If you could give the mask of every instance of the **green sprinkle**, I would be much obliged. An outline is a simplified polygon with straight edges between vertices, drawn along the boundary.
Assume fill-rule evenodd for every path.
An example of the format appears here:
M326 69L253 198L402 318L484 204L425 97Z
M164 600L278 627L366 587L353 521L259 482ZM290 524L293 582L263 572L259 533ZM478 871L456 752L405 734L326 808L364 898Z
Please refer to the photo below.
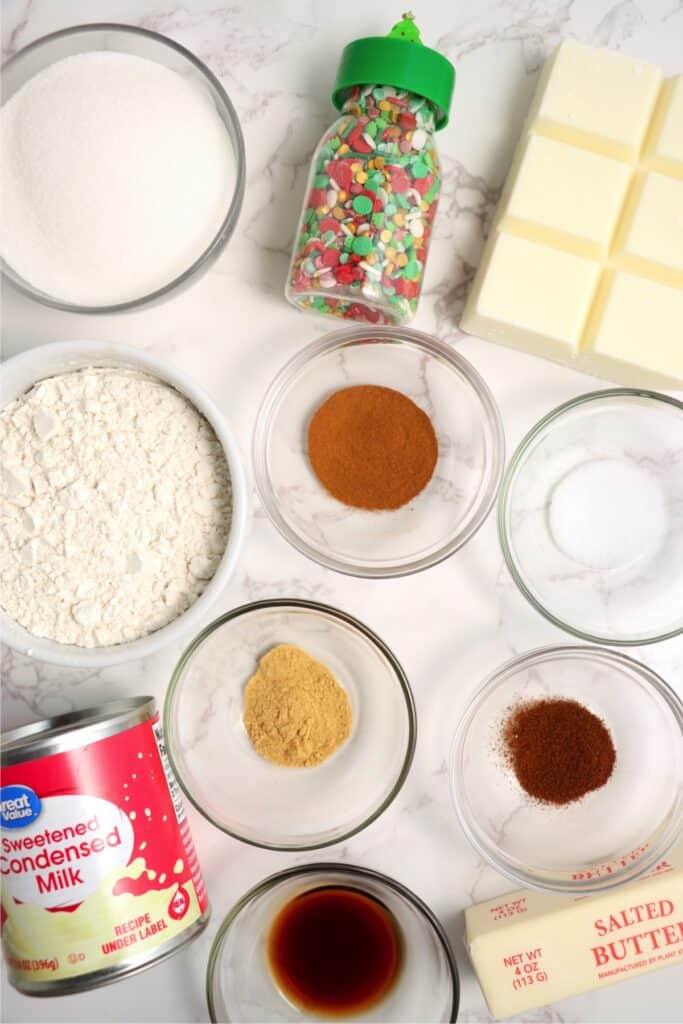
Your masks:
M372 200L368 197L364 195L356 195L352 204L355 212L360 215L365 215L371 212L373 205Z
M361 235L353 239L352 249L355 254L364 256L369 254L373 248L373 243L369 237Z
M347 263L349 258L349 254L346 252L342 252L339 258L339 262L342 264Z
M326 189L329 185L329 180L327 175L315 175L313 184L316 189Z
M385 220L385 216L383 212L378 212L373 214L372 219L373 225L377 228L381 228L383 225Z
M420 264L415 260L411 260L404 266L404 276L410 280L416 280L420 275Z
M412 165L412 173L414 178L419 179L426 177L429 173L429 169L426 163L421 160L416 160Z

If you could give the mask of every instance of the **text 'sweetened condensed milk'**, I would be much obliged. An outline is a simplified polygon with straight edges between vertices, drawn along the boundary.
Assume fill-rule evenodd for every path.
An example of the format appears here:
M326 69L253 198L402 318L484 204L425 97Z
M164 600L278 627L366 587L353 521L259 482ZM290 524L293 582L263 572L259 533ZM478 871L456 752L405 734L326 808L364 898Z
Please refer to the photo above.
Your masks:
M208 900L175 779L166 756L159 717L151 697L111 703L14 730L3 737L2 774L0 793L0 870L2 874L2 939L12 985L27 994L50 995L93 987L141 969L170 954L201 931L209 918Z

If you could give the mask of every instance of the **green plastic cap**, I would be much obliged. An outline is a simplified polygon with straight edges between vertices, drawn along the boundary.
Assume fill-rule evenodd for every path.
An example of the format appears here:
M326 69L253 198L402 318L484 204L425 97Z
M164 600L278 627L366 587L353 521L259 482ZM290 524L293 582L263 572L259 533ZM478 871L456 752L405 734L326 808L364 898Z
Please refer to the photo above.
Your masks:
M430 101L435 106L435 125L438 130L447 124L455 81L455 69L449 60L437 51L423 45L412 14L406 14L391 30L388 36L362 38L349 43L343 51L331 99L338 110L342 108L351 87L373 84L386 85L411 92Z

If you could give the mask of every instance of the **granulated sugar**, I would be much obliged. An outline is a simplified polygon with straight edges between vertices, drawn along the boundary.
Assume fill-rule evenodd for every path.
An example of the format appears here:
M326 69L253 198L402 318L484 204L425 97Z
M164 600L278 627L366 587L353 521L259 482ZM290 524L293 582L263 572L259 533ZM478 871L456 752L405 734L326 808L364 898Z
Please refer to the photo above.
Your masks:
M160 380L129 368L81 370L46 379L0 411L0 607L33 635L86 647L109 645L138 638L169 623L197 599L213 575L226 547L231 521L231 483L225 454L211 426L188 400Z
M11 268L37 289L63 301L88 306L118 304L144 296L169 283L191 265L211 243L227 213L235 185L235 163L228 133L210 97L181 75L153 61L121 53L95 51L60 60L34 76L5 104L0 115L0 186L3 197L2 255Z

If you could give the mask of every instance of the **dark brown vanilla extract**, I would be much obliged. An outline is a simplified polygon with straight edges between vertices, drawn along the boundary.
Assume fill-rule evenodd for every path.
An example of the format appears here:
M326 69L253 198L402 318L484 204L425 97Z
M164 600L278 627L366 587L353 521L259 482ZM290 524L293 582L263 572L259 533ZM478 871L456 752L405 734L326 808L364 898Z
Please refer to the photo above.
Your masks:
M393 987L401 967L402 943L398 926L392 914L377 900L356 889L340 887L322 887L300 894L284 906L273 921L268 940L268 955L272 973L280 990L289 1001L306 1011L329 1016L342 1017L365 1010L381 1001Z

